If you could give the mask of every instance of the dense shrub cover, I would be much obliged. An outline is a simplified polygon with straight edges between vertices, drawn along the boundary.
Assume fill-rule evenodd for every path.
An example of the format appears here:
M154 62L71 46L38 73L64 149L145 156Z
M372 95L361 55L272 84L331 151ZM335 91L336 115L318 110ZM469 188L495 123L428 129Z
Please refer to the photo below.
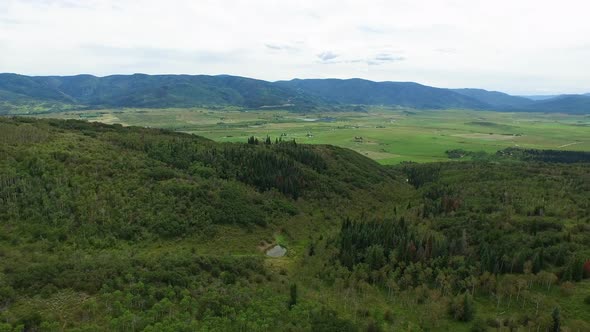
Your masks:
M163 130L116 126L75 121L0 118L0 331L196 331L235 331L482 330L501 327L549 330L558 322L562 328L585 330L590 322L587 307L590 248L590 165L580 162L565 164L547 160L503 157L461 163L413 164L385 167L352 151L329 146L309 146L290 141L252 139L243 143L216 143L200 137ZM287 258L266 258L263 250L277 243L288 248Z

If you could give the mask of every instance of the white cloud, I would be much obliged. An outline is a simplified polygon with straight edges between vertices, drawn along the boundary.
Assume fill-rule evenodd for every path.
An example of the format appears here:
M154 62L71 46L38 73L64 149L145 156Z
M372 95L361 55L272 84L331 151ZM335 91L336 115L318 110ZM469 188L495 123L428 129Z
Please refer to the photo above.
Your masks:
M555 92L581 92L590 90L590 58L588 52L590 25L587 15L590 5L586 0L495 0L369 0L363 1L337 0L302 0L296 1L252 0L0 0L0 71L40 75L90 73L100 75L141 72L150 73L229 74L273 80L301 77L360 77L376 80L413 81L443 87L479 87L516 93Z
M319 54L316 56L323 62L328 62L337 58L339 55L334 53L330 51L326 51Z

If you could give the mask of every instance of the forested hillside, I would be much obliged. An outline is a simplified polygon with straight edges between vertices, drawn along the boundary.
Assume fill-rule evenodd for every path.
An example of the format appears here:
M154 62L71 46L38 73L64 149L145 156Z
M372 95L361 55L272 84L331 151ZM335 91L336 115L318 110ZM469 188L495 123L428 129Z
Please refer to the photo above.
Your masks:
M549 162L542 160L553 153L521 152L524 157L434 164L406 164L388 168L352 151L331 146L309 145L267 137L252 138L242 143L217 143L197 136L156 129L115 126L77 121L0 118L0 331L279 331L493 330L506 329L587 331L590 321L590 164L559 155ZM264 251L277 243L288 249L286 257L268 258ZM573 162L562 165L560 157Z
M481 89L466 88L464 89L452 89L452 91L478 100L489 105L500 108L513 107L517 106L522 107L530 106L534 101L525 97L513 96L501 92L495 91L489 91Z
M528 107L520 108L522 107L514 107L515 110L525 109L535 109L539 112L556 112L574 114L590 114L590 96L586 95L563 95L551 99L539 101Z
M479 89L447 89L428 86L412 82L377 82L361 79L295 79L288 81L271 82L250 78L226 75L149 75L141 74L98 77L90 75L62 76L27 76L15 74L0 73L0 114L16 114L47 113L71 110L132 107L143 108L237 107L247 109L281 109L298 112L342 111L357 111L362 108L350 107L356 105L381 105L415 109L445 110L457 109L578 114L590 114L590 97L583 95L566 95L548 99L535 101L527 98L512 96L504 93Z
M32 77L13 74L0 74L0 107L3 101L7 110L32 103L46 105L45 108L59 110L75 107L79 108L92 107L96 108L107 107L140 107L149 108L210 106L271 107L281 106L295 110L303 110L317 104L316 100L310 96L301 95L295 91L277 86L265 81L228 75L213 76L201 75L116 75L104 77L98 77L90 75ZM26 107L30 111L32 107Z
M485 109L491 105L473 98L450 90L431 87L411 82L376 82L360 79L293 79L295 80L277 82L278 85L290 88L323 98L334 103L369 105L394 105L405 107L423 109L447 109L451 108L470 109Z

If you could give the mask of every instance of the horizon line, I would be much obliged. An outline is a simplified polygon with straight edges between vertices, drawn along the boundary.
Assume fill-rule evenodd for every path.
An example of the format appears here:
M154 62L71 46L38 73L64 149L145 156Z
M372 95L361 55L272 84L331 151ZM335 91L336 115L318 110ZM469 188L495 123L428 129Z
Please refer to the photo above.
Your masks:
M467 89L482 90L490 92L498 92L517 97L552 97L577 95L584 96L590 94L585 92L577 93L566 92L554 93L531 93L513 94L497 89L488 89L473 87L443 87L421 83L414 81L391 81L393 80L380 81L372 80L360 77L338 78L334 77L316 78L301 78L297 77L288 79L272 80L268 80L239 75L229 74L192 74L164 73L152 74L139 72L127 74L113 74L101 75L85 73L60 75L30 75L13 72L0 72L0 75L15 75L27 77L66 77L89 76L97 78L104 78L116 76L191 76L193 77L198 76L221 77L223 76L236 77L274 83L286 81L301 80L338 80L342 81L351 80L360 80L377 83L412 83L435 88L451 90L462 89Z

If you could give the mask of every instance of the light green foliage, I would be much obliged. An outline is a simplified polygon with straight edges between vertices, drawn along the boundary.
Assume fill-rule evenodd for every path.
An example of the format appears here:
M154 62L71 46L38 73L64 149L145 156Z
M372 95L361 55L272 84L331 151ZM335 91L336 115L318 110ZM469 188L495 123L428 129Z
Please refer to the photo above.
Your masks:
M331 112L303 114L282 111L242 110L231 107L219 109L124 109L61 113L46 115L51 117L84 118L89 114L95 117L89 120L127 125L157 127L192 133L219 141L244 142L252 135L264 140L267 136L289 140L295 139L298 143L313 144L331 144L351 149L383 164L397 164L404 161L427 162L449 160L445 151L460 149L474 153L492 153L508 147L547 149L560 149L578 151L590 151L590 141L587 134L590 122L587 116L531 113L514 113L448 110L425 111L371 106L364 112ZM470 159L474 156L466 156L459 159Z

